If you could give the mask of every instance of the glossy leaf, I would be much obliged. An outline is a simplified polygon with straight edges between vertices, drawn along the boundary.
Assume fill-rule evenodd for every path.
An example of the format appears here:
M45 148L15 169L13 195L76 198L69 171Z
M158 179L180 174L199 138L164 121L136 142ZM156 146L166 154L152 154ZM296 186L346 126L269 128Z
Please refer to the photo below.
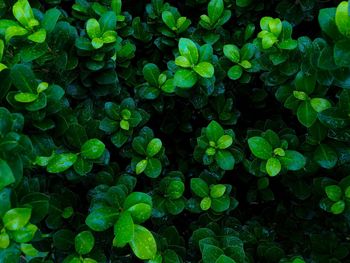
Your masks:
M138 225L135 225L134 232L134 236L132 240L130 242L130 246L135 255L140 259L143 260L151 259L155 257L157 250L157 246L154 238L151 232L142 226Z

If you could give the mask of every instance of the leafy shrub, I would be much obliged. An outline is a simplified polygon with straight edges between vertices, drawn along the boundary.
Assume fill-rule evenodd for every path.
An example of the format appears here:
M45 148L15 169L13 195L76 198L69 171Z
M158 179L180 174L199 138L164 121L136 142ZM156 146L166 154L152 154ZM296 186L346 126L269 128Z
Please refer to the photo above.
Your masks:
M350 6L348 1L285 0L279 1L237 0L136 1L50 0L2 0L0 7L0 262L58 262L71 263L136 262L163 263L178 262L229 263L265 262L269 263L350 262L350 132Z

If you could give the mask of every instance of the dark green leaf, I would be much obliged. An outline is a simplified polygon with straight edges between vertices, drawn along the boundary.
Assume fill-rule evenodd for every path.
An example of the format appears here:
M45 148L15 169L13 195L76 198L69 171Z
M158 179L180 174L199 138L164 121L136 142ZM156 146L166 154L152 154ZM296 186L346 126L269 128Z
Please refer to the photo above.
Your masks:
M0 190L1 190L5 187L15 182L15 178L11 169L7 163L7 162L1 159L0 160Z
M338 160L338 158L337 154L332 148L325 144L320 144L318 148L316 150L314 154L314 159L320 166L324 168L329 169L333 168L336 164Z
M199 178L192 178L190 184L191 190L198 196L203 198L208 196L209 194L209 188L206 182L203 180Z
M279 159L283 167L285 167L289 170L294 171L302 169L305 166L306 162L305 158L303 155L296 151L290 150L286 150L285 152L285 156L279 157Z

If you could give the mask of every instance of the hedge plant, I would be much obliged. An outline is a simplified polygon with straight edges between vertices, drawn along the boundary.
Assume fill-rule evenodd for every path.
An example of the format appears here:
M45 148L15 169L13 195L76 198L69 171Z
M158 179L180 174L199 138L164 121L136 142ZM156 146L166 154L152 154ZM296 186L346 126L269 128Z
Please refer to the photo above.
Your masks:
M185 262L222 263L301 263L306 262L325 263L350 262L350 7L349 1L283 0L279 1L237 0L156 0L144 1L100 0L2 0L0 8L0 263L27 262L99 263L118 262L180 263Z

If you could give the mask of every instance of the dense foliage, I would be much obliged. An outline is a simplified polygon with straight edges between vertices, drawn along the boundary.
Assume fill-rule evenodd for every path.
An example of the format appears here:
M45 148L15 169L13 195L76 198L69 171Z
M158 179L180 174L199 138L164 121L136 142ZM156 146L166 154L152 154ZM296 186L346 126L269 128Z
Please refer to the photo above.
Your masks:
M350 262L350 4L346 1L286 0L185 0L181 1L61 0L1 0L0 8L0 263L29 262L99 263L120 262L178 263L183 262L222 263L301 263L306 262L325 263Z

